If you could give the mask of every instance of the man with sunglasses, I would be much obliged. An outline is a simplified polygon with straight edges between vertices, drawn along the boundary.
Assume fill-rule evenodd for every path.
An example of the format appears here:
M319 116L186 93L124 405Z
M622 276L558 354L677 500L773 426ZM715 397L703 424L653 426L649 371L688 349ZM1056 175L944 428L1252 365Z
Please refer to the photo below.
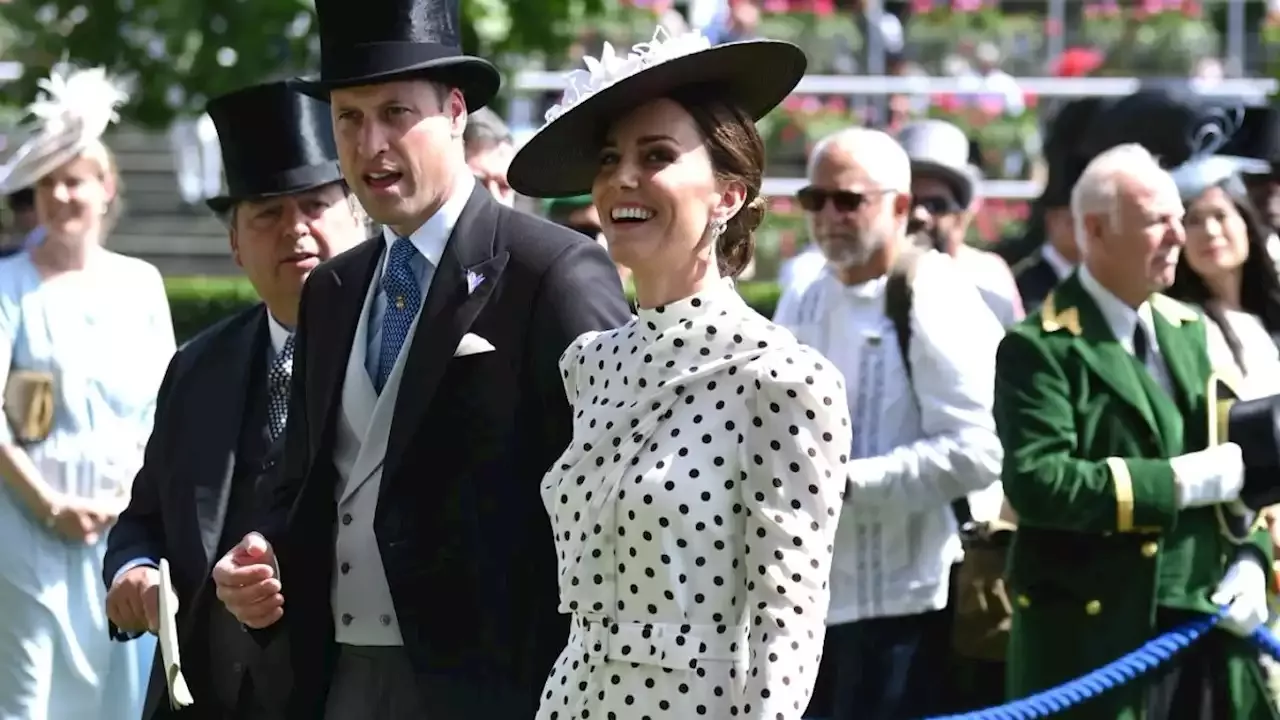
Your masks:
M908 233L919 233L928 238L934 248L953 257L962 271L976 284L986 303L1005 328L1026 316L1018 289L1007 263L996 254L975 248L966 243L967 231L983 200L979 192L980 172L968 163L970 143L963 131L953 124L938 119L912 122L901 129L897 137L911 161L913 211L908 226Z
M960 541L951 502L987 488L998 479L1002 455L991 412L995 350L1004 332L972 284L949 255L934 251L923 252L915 265L908 333L899 334L888 304L890 275L908 246L907 226L912 210L910 161L899 143L883 132L852 127L818 143L809 161L808 184L799 194L812 239L826 258L826 267L808 287L791 292L780 302L775 321L821 352L843 372L855 429L848 470L849 484L835 544L826 646L818 684L832 687L834 708L828 714L816 702L809 713L839 720L889 720L929 716L948 710L939 701L938 679L946 673L950 647L949 589L952 564L960 560ZM906 354L899 340L912 337Z

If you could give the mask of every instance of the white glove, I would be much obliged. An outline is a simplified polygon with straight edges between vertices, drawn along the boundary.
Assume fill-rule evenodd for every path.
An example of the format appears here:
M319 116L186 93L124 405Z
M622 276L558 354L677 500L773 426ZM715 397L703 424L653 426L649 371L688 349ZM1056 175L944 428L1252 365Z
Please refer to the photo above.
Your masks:
M1199 451L1182 455L1170 460L1177 489L1178 503L1180 509L1199 507L1231 502L1238 499L1244 480L1244 467L1241 448L1234 443L1229 442Z
M1211 602L1218 606L1228 605L1222 624L1223 628L1241 637L1247 637L1267 621L1269 612L1267 593L1267 575L1260 560L1252 552L1245 552L1230 566L1211 598Z

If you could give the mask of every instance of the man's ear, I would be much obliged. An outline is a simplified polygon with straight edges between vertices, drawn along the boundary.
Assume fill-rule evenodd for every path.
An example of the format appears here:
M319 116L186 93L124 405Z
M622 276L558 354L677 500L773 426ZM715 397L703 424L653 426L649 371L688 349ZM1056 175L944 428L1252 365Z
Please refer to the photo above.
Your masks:
M450 87L449 94L444 103L444 108L451 120L451 135L456 138L461 138L465 130L468 120L468 113L465 98L461 90Z
M244 268L240 251L240 246L237 232L234 226L228 229L228 233L229 245L233 261L237 267Z

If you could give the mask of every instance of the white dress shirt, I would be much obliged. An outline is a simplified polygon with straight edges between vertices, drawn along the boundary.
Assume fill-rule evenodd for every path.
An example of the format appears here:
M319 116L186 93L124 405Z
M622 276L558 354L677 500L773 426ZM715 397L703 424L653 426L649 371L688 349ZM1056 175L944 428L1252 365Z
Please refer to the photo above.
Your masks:
M822 352L845 376L854 433L849 470L849 489L838 529L831 581L830 625L880 617L911 615L946 607L950 568L963 555L950 502L968 495L976 519L994 519L998 515L1002 490L998 482L1003 455L992 416L995 354L1004 332L973 284L947 255L931 251L919 260L913 297L911 355L914 383L909 383L892 323L884 312L885 277L847 288L828 270L781 309L775 321L791 329L800 341Z

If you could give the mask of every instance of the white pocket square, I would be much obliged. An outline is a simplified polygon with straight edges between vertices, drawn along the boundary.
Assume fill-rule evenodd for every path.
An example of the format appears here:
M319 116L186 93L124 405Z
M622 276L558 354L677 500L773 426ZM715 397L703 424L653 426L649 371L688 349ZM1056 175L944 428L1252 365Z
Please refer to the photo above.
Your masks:
M496 348L487 340L473 333L467 333L462 337L453 357L459 357L484 353L494 351Z

